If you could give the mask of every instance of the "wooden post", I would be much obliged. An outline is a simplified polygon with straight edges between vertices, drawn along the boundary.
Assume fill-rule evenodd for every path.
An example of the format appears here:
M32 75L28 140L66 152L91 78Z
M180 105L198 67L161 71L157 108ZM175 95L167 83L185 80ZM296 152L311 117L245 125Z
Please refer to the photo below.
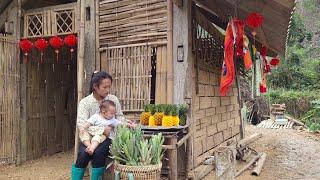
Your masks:
M167 0L167 41L167 103L170 104L173 102L173 55L172 51L173 47L173 5L172 0Z
M85 17L85 13L84 0L81 0L80 3L80 20L79 45L78 59L77 78L78 86L77 90L78 94L78 103L79 103L83 96L83 88L84 70L83 66L84 62L84 46L85 42L84 39ZM74 163L76 162L77 158L79 142L78 128L76 126L75 138L74 157Z
M173 149L168 151L169 161L169 168L170 166L169 173L170 171L169 178L171 180L176 180L178 179L178 175L177 166L178 168L177 159L177 149L176 147ZM177 137L178 136L174 135L170 138L169 142L170 140L170 145L172 145L176 146L177 142Z
M96 39L96 65L95 69L97 70L101 70L101 61L100 57L101 59L99 48L99 30L100 32L99 25L99 20L100 16L99 11L99 1L96 1L95 6L95 27L96 33L95 31Z
M226 146L222 146L218 148L214 155L215 159L216 175L216 179L219 180L224 180L228 179L229 180L233 180L235 175L235 159L233 151L231 148L231 147Z
M17 126L18 124L18 131L17 136L18 134L16 145L17 160L16 163L18 165L20 165L22 161L22 147L21 149L22 141L22 129L21 125L22 117L22 111L23 111L21 107L22 103L21 93L22 87L20 83L20 97L21 101L20 108L21 109L20 120L16 120L18 121ZM16 38L19 39L21 31L20 32L21 26L20 28L21 20L21 0L17 0L17 9L16 26ZM20 60L20 54L17 55L18 60ZM22 77L20 73L20 81ZM23 108L25 108L24 106ZM25 138L25 135L24 136Z

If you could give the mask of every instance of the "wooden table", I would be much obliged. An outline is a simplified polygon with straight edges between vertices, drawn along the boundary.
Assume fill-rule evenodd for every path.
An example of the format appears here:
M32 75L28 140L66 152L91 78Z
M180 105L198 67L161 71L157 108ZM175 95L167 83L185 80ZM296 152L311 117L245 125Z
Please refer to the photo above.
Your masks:
M172 180L177 180L178 178L178 171L177 156L178 156L177 152L179 147L186 142L186 141L191 135L191 133L187 131L187 126L180 126L167 128L161 127L152 127L146 126L142 128L142 129L144 133L144 137L150 137L155 134L162 133L163 137L168 140L166 144L162 145L164 146L162 147L168 151L169 165L169 179Z

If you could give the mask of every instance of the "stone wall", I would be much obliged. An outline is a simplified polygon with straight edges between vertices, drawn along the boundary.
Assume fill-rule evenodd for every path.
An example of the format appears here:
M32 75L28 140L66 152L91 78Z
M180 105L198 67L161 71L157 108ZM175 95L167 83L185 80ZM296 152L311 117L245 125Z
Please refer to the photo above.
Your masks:
M193 95L193 105L192 109L193 115L193 123L195 123L194 152L196 157L198 157L222 143L234 137L238 141L240 137L240 122L239 105L237 99L238 94L236 86L233 86L225 97L221 97L219 94L220 72L221 72L220 68L210 66L203 62L199 62L200 66L198 74L198 81L197 81L199 90L198 93ZM196 165L199 163L197 160Z

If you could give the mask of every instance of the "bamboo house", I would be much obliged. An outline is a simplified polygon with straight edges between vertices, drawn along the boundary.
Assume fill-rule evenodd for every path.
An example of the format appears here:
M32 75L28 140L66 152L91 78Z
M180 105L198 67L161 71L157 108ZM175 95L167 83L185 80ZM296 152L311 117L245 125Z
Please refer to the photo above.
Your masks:
M0 123L0 163L19 163L42 156L72 149L74 145L77 103L80 98L88 94L91 73L95 70L104 70L110 73L114 79L112 92L118 97L125 115L130 119L138 119L144 105L149 103L164 104L186 104L190 106L187 125L171 144L169 164L174 170L169 170L169 179L176 179L181 175L192 177L199 177L197 167L214 152L217 146L240 140L243 136L243 125L240 116L241 99L237 82L233 85L226 96L220 96L219 91L221 69L224 56L224 32L229 21L229 16L235 14L243 20L251 12L256 11L264 14L265 22L257 32L255 40L258 51L264 45L268 46L268 56L284 55L291 15L294 8L294 0L273 0L269 1L249 0L244 1L220 0L81 0L0 0L0 64L1 86ZM32 48L27 55L19 50L19 41L24 38L34 42L41 37L47 40L55 36L62 38L72 34L78 36L78 45L72 53L67 45L57 49L49 47L42 51ZM250 30L246 29L249 39L253 40Z

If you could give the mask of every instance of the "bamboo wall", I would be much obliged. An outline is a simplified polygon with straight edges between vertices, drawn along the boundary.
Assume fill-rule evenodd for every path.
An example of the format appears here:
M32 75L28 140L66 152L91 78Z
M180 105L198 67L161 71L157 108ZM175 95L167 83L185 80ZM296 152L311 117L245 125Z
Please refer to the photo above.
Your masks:
M29 61L27 65L27 85L26 89L27 95L27 130L26 134L27 142L27 159L33 159L41 156L42 155L51 155L57 152L68 150L73 146L74 130L76 115L77 94L76 93L76 61L75 56L71 62L69 51L63 50L59 55L59 61L55 60L55 55L53 49L48 49L45 53L44 58L45 64L38 64L40 57L39 53L34 50L29 57Z
M100 47L113 46L117 45L130 44L145 42L152 42L162 40L166 40L167 34L167 0L116 0L112 1L108 0L99 0L99 41Z
M0 34L0 89L1 87L0 96L0 165L4 163L13 163L16 161L17 151L17 145L19 142L17 138L19 137L19 129L20 109L20 98L19 94L20 90L19 86L20 78L20 66L18 58L19 52L17 41L12 37L6 37Z
M100 0L99 2L97 23L99 30L97 37L99 40L97 45L100 49L98 57L100 57L100 65L101 69L111 73L114 79L113 87L112 91L120 100L124 112L131 118L136 118L143 109L143 106L148 103L166 103L167 57L167 53L166 49L167 39L167 0L117 0L113 1L107 0Z

